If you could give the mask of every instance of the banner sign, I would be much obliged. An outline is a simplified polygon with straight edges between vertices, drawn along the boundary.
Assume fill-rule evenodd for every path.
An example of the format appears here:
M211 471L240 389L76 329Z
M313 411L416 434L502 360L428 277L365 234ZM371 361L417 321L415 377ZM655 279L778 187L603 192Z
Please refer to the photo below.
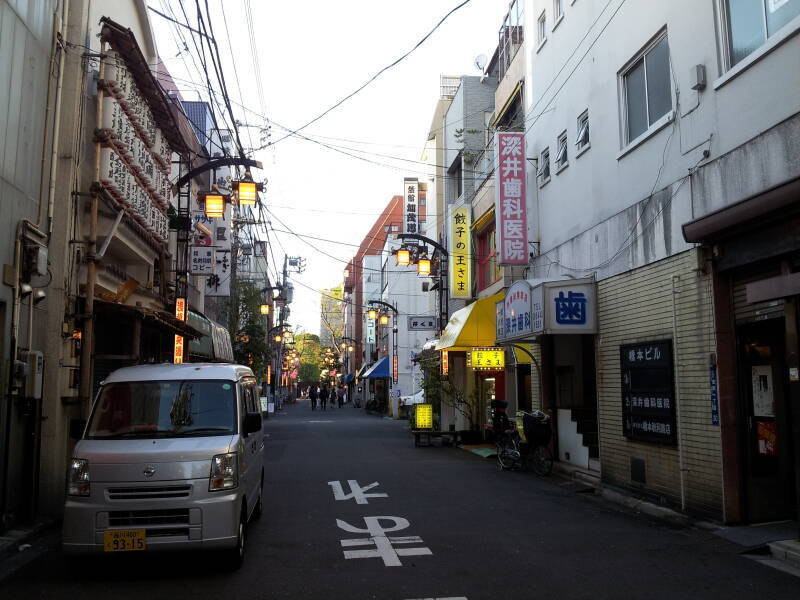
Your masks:
M421 315L417 316L408 316L408 330L410 331L437 330L437 317L433 316L428 316Z
M366 327L366 343L374 344L376 340L376 330L375 321L371 319L368 319Z
M215 248L215 267L214 272L206 277L205 282L205 296L210 297L214 296L223 297L230 296L231 258L231 253L230 249Z
M523 133L497 132L496 136L495 153L495 170L497 182L495 208L498 263L502 265L528 265L528 247L526 201L525 141Z
M461 206L454 209L450 215L448 236L449 268L449 277L450 297L457 299L472 299L472 242L471 227L472 223L471 212L471 206Z
M620 345L620 361L622 385L622 416L623 434L626 438L641 441L672 445L677 444L676 408L675 403L672 340L664 340L626 345Z
M404 178L404 218L403 233L418 233L418 179L414 178Z
M392 358L393 360L393 373L392 378L394 384L398 383L399 367L398 361L398 357L395 353Z

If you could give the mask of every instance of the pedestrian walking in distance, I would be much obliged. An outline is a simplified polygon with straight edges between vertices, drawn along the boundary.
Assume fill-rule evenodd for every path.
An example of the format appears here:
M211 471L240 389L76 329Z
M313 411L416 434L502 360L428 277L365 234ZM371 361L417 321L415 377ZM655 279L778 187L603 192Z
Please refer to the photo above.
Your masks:
M311 385L309 388L308 393L311 403L311 407L312 411L317 409L317 405L318 393L318 389L316 385Z
M330 393L327 384L324 384L321 389L319 393L319 397L322 410L326 411L327 400L328 400Z
M345 390L344 385L340 384L337 388L336 391L336 395L338 403L338 408L343 408L344 402L344 398Z

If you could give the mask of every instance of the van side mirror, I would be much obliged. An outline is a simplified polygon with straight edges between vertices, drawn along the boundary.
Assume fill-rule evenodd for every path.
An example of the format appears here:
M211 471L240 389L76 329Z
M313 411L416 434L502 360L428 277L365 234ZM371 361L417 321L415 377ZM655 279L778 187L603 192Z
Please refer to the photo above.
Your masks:
M251 433L259 432L262 427L262 419L260 413L247 413L244 420L243 431L244 435L248 435Z
M73 440L79 440L81 439L86 426L86 419L74 419L70 419L69 426L69 437Z

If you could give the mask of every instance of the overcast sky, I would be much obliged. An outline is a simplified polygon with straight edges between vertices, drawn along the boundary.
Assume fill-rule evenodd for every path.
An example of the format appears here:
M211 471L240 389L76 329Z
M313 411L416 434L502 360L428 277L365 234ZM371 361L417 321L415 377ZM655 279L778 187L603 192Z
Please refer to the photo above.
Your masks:
M275 259L282 264L284 252L307 259L304 273L290 276L295 283L295 298L290 321L298 330L319 333L319 289L340 285L345 264L392 195L401 193L403 176L423 176L424 166L388 158L420 159L439 92L439 75L479 75L474 59L481 54L491 56L497 44L497 34L509 0L472 0L456 12L417 50L346 103L306 129L301 134L367 160L360 160L294 136L278 142L288 128L298 128L366 82L370 77L411 49L460 0L358 0L289 2L274 0L251 0L257 59L253 61L245 0L210 0L214 31L222 56L227 87L234 105L234 112L238 120L261 126L269 119L273 146L256 154L266 167L260 176L269 179L265 201L273 229L342 242L304 241L288 233L270 232ZM179 81L177 85L189 91L203 83L188 52L179 52L174 25L151 12L159 52L173 75L195 82L195 86ZM260 146L258 128L241 128L244 147ZM263 90L263 110L255 77L256 63L260 68ZM155 9L170 12L165 0L148 0ZM183 1L193 25L196 12L193 2ZM171 9L180 19L184 19L177 0L172 0ZM197 92L183 91L186 99L197 99ZM327 257L306 242L333 256ZM189 40L191 54L198 54Z

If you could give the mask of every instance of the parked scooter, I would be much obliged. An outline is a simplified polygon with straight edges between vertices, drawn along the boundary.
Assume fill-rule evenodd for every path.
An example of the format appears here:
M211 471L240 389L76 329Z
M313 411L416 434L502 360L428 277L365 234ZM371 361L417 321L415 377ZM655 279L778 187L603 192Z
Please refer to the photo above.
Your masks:
M495 407L495 418L493 424L497 436L496 445L498 466L504 470L524 469L531 468L537 475L544 476L548 475L552 472L553 458L549 445L552 435L549 421L550 417L540 410L531 411L517 410L515 420L508 419L505 413L505 407L499 408Z

